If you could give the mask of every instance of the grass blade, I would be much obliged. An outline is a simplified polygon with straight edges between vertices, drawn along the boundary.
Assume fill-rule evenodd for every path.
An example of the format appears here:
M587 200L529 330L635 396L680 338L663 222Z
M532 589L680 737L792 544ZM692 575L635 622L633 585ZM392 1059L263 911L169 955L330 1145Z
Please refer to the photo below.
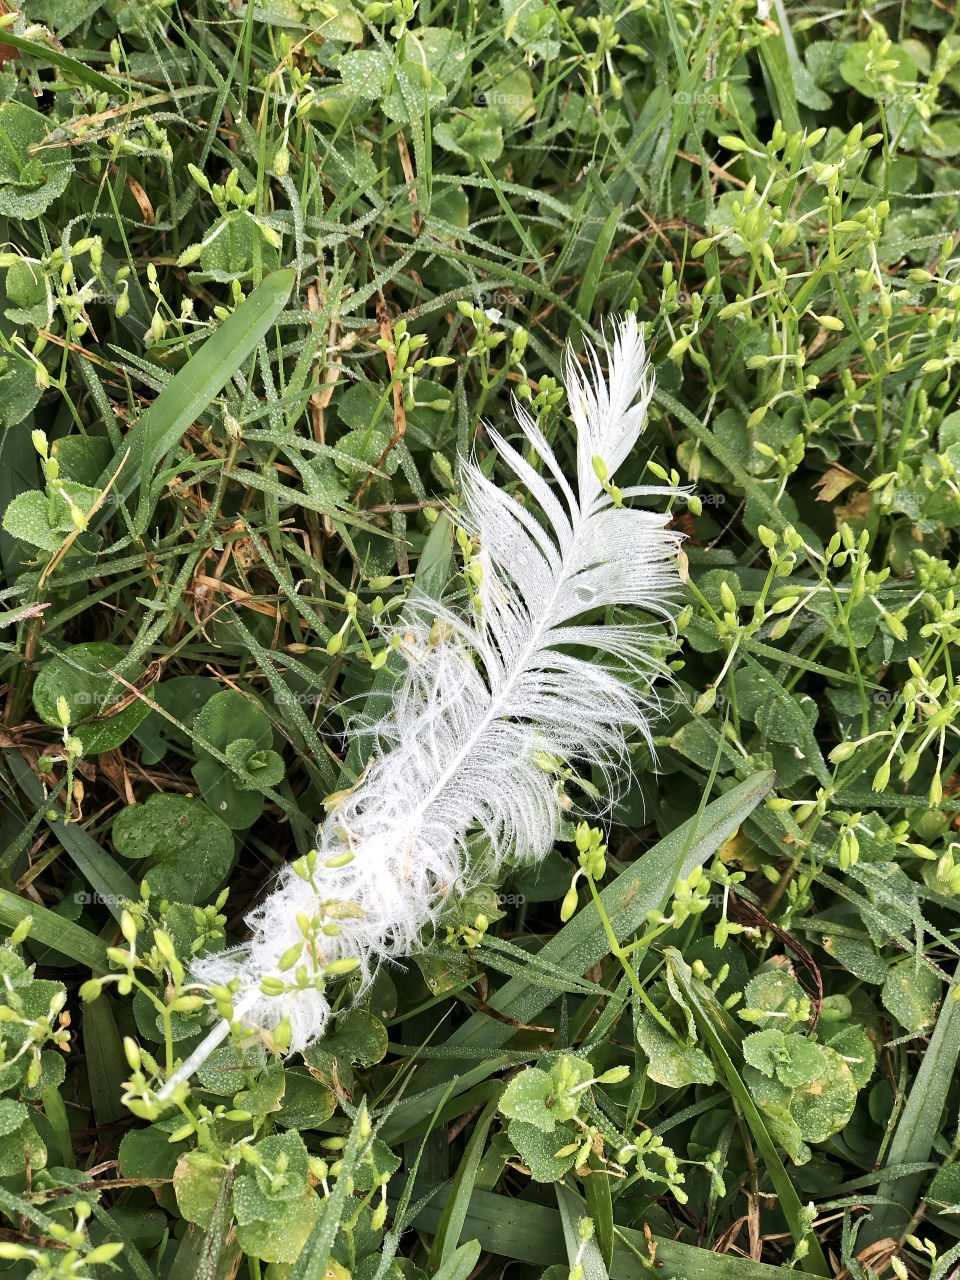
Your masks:
M761 50L761 60L772 82L782 122L789 135L801 129L796 90L796 79L803 71L783 0L773 0L780 31L763 42Z
M591 314L606 260L621 219L622 206L618 204L609 214L602 228L589 258L578 293L575 308L576 316L588 318ZM575 342L579 336L580 326L577 321L573 321L570 330L570 341Z
M29 917L32 921L29 937L34 950L39 944L69 958L82 965L104 973L109 969L106 944L87 929L38 904L19 897L6 889L0 888L0 931L12 932L21 921ZM43 962L43 955L37 955L38 961Z
M675 948L666 948L665 955L688 999L697 1024L710 1045L731 1095L740 1108L764 1162L764 1166L776 1190L780 1206L796 1243L806 1240L808 1251L800 1263L804 1271L819 1275L825 1274L829 1269L815 1236L803 1224L801 1202L758 1110L728 1050L726 1029L707 994L693 978L691 971Z
M6 750L4 757L20 788L37 808L44 805L46 820L80 872L117 920L122 912L121 899L139 899L139 887L122 868L78 822L63 822L63 809L58 801L52 801L44 795L43 789L24 758L16 751Z
M288 1280L324 1280L332 1246L343 1217L348 1194L353 1186L351 1175L369 1134L369 1127L365 1100L361 1099L342 1158L338 1175L333 1190L324 1200L322 1209L304 1248L289 1273Z
M475 1240L458 1247L442 1265L435 1274L435 1280L467 1280L473 1271L481 1253L481 1245Z
M615 1229L614 1224L610 1173L595 1154L591 1154L588 1161L589 1166L594 1172L584 1180L584 1190L587 1209L596 1231L596 1241L605 1269L608 1270L613 1258Z
M84 1005L82 1029L84 1050L89 1067L90 1096L97 1125L102 1128L123 1119L127 1113L122 1099L124 1082L130 1074L112 1004L105 994Z
M428 1272L432 1274L436 1266L442 1266L454 1256L462 1231L482 1154L499 1099L499 1095L489 1102L480 1117L468 1143L453 1182L433 1244L428 1262Z
M886 1167L925 1162L929 1160L938 1133L947 1095L946 1084L952 1080L960 1057L960 1000L952 999L952 987L944 1001L926 1052L922 1055L919 1067L887 1155ZM925 1174L921 1172L912 1172L883 1180L878 1189L878 1199L858 1238L858 1244L868 1244L884 1238L900 1236L908 1226Z
M270 274L202 346L164 388L127 437L123 450L127 455L114 489L117 498L127 498L139 484L145 493L153 470L189 427L206 409L253 352L285 307L295 280L295 270L287 268ZM122 461L122 454L113 460L100 476L99 486L104 489ZM105 504L91 523L93 527L99 527L110 513L110 504Z
M609 1280L649 1280L652 1274L663 1280L750 1280L796 1280L797 1270L753 1262L738 1255L724 1255L653 1235L649 1245L643 1231L617 1227L617 1243ZM540 1269L553 1265L569 1266L560 1213L546 1206L476 1189L472 1195L464 1229L479 1241L482 1250L515 1260L534 1264ZM438 1195L419 1211L412 1224L428 1232L436 1229L443 1212ZM825 1280L830 1271L826 1266L817 1274L817 1280Z
M127 86L128 81L112 79L61 51L14 34L11 30L4 28L2 34L2 43L15 48L20 52L36 57L39 62L56 67L69 77L94 89L114 95Z
M572 1271L578 1260L582 1267L584 1280L608 1280L608 1265L603 1256L596 1234L586 1242L581 1241L579 1223L589 1210L589 1205L585 1205L574 1192L559 1182L555 1188L568 1260ZM594 1223L595 1231L600 1230L591 1212L589 1218ZM587 1187L598 1179L592 1177L587 1179Z

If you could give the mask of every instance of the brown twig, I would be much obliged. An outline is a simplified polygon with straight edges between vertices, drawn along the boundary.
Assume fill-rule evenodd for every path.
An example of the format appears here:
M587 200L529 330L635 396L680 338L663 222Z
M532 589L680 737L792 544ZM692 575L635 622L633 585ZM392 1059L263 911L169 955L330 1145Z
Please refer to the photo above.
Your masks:
M385 353L392 384L394 416L394 434L369 474L361 485L353 500L355 504L359 502L371 482L374 473L380 470L389 454L406 432L406 419L402 383L395 377L396 367L396 358L393 346L393 326L384 300L381 295L377 302L376 315L381 338L389 345Z

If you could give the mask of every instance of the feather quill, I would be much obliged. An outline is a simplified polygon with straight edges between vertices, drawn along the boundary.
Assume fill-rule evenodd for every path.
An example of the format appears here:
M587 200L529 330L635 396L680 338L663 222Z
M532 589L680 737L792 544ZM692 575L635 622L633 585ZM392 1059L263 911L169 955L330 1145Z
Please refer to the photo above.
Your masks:
M670 617L678 585L678 535L667 528L668 516L621 505L621 497L674 493L672 489L639 486L612 492L611 479L632 450L643 427L653 386L636 318L630 314L615 326L604 377L598 352L588 348L585 371L568 349L564 377L576 435L576 481L571 485L539 427L519 404L515 405L524 453L493 429L489 435L500 458L533 499L529 506L486 477L472 460L461 465L462 508L455 517L479 543L479 608L470 619L432 598L413 599L400 635L405 664L389 714L375 726L378 749L361 785L341 798L318 829L314 875L306 876L303 861L283 869L275 889L247 919L253 936L240 951L207 957L194 970L199 980L216 985L238 980L234 1018L267 1029L289 1020L291 1050L301 1049L321 1036L331 1014L328 999L306 964L280 965L303 941L308 921L316 934L304 950L312 966L355 961L367 982L382 961L410 955L449 897L489 881L505 861L535 863L556 841L564 805L558 770L582 762L601 768L612 796L626 764L626 738L636 730L649 738L657 628ZM190 1075L229 1031L224 1022L166 1083L165 1094ZM645 621L607 622L610 608L639 607L649 615ZM482 830L488 852L480 861L468 855L468 839Z

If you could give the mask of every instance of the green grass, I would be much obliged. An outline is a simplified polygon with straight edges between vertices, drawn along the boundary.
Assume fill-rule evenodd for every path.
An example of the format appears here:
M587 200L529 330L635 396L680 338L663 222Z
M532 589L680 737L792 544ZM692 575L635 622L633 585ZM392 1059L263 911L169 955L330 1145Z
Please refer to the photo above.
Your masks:
M960 1260L956 982L960 901L956 531L959 527L960 39L948 7L926 3L876 10L707 3L426 3L37 0L0 29L0 929L12 942L0 948L0 1255L12 1276L131 1280L492 1280L507 1269L522 1280L761 1280L795 1274L949 1279ZM525 400L564 462L571 455L561 380L565 344L601 340L606 319L633 308L644 324L657 381L648 429L623 474L696 488L671 514L685 536L686 591L654 746L634 745L632 786L615 813L601 882L581 874L573 918L560 916L578 862L572 825L537 875L524 868L457 905L409 965L383 972L355 1004L345 982L333 1031L302 1058L257 1041L221 1048L177 1107L158 1104L157 1087L218 1015L185 974L195 953L234 938L274 869L309 850L325 799L361 776L373 743L346 733L348 717L388 705L381 624L401 616L411 584L456 592L465 566L452 527L458 455L493 465L484 423L508 423L511 392ZM255 742L255 766L238 776L236 741Z

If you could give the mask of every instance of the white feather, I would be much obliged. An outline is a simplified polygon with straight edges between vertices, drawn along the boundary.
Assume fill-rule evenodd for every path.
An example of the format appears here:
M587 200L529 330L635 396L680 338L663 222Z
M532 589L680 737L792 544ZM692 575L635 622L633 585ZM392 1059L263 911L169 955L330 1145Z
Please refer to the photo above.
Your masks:
M322 963L353 956L367 981L383 959L410 955L449 897L490 879L505 860L529 862L543 858L556 840L563 806L555 763L560 766L600 766L612 790L623 772L626 738L635 730L647 736L660 620L668 618L679 581L676 564L678 536L667 529L667 516L616 506L596 473L594 458L604 459L609 480L629 455L643 427L652 388L636 319L631 315L617 325L604 378L596 351L588 349L586 374L568 351L565 382L576 433L576 486L569 484L551 447L526 411L516 406L524 443L541 464L539 470L500 434L489 432L499 456L530 493L532 508L497 486L471 461L461 465L463 508L457 517L479 541L482 570L479 617L466 619L435 599L416 598L400 636L407 663L389 714L376 727L378 751L361 785L339 801L318 830L319 872L314 887L288 866L273 891L248 919L253 936L241 951L208 958L196 965L197 977L210 984L238 980L244 1022L267 1028L289 1018L292 1050L302 1048L321 1035L331 1013L328 998L318 987L267 995L258 990L265 976L295 983L295 971L279 974L278 961L303 938L296 918L334 910L340 934L321 939ZM654 620L610 623L607 614L615 606L644 609ZM482 830L489 853L479 864L468 856L467 839ZM184 1079L204 1057L203 1046L175 1076ZM630 496L674 491L633 486ZM347 852L354 857L343 867L324 866ZM209 1039L219 1041L226 1031L218 1027Z

